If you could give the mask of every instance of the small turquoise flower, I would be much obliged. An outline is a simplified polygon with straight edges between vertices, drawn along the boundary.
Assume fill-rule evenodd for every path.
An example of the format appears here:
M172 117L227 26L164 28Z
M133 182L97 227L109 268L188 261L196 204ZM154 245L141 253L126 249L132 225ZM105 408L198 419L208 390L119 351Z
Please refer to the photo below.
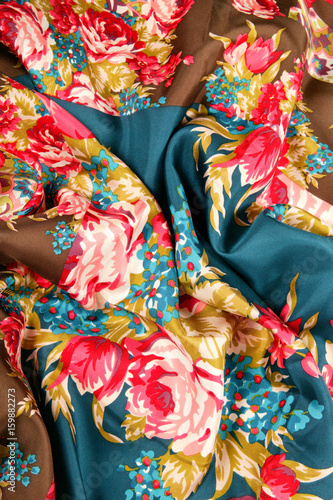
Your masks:
M61 254L63 250L69 250L74 242L76 234L71 228L65 221L60 221L56 226L54 231L49 230L45 232L48 235L52 234L54 239L52 245L54 249L54 254Z

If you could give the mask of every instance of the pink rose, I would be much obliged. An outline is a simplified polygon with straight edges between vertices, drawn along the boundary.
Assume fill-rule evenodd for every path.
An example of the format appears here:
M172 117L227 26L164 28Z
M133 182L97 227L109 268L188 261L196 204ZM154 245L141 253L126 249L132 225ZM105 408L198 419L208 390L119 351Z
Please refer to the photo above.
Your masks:
M75 381L77 388L81 394L88 392L94 394L98 401L102 401L104 405L109 405L117 398L122 389L124 383L129 361L128 354L123 347L105 338L96 336L73 336L69 341L61 355L62 368L60 373L56 380L48 387L50 389L63 382L64 379L69 376Z
M164 37L168 35L170 31L175 29L179 23L194 3L194 0L144 0L141 12L142 17L147 20L148 30L153 34L159 35L160 37Z
M26 324L25 319L22 313L18 314L12 312L11 315L2 320L0 324L0 329L4 336L4 343L5 347L10 359L11 364L15 370L19 372L24 376L22 369L21 362L21 345L24 333L25 325Z
M283 51L275 51L274 41L271 38L265 41L260 37L250 46L249 46L245 52L245 62L246 66L252 73L256 74L264 72L267 69L275 62L278 60Z
M52 23L54 26L60 33L65 34L75 33L78 28L78 17L73 10L72 6L75 4L72 0L51 0L51 4L53 8L49 13L52 19Z
M132 59L136 52L140 51L146 45L142 42L138 41L138 33L125 23L123 19L107 11L100 12L89 9L80 18L80 31L83 38L86 50L90 61L95 62L100 62L107 60L111 63L115 64L124 62L128 59Z
M296 475L294 471L288 467L282 464L285 459L285 453L278 455L272 455L266 459L261 471L261 478L264 484L261 489L260 496L260 500L291 500L291 497L297 493L299 489L300 483L296 478Z
M0 134L5 138L12 132L18 129L18 124L22 119L14 115L18 110L19 112L19 108L11 103L10 99L4 99L4 97L0 96Z
M74 82L63 90L57 90L56 97L68 101L73 102L90 107L111 115L120 115L116 108L113 98L110 95L107 99L101 96L93 87L91 83L91 79L83 73L78 72L73 75L72 82Z
M247 41L247 34L243 34L238 36L235 45L232 41L230 44L225 50L223 54L223 56L226 62L232 65L235 65L246 51L249 45Z
M273 84L271 83L264 84L261 88L262 93L258 100L258 107L251 111L251 120L256 124L264 124L279 125L284 112L280 108L280 100L287 100L287 96L286 96L282 82L278 81Z
M36 9L34 6L27 2L21 5L12 2L0 5L0 41L8 47L12 51L19 54L25 66L29 69L43 70L48 70L53 59L53 53L48 42L50 33L48 21L42 11Z
M75 215L83 216L90 204L89 201L79 194L69 189L65 188L61 188L57 193L56 198L58 216L67 215L77 214Z
M123 202L114 202L107 211L100 211L91 207L87 210L78 233L69 254L59 285L74 297L86 308L103 307L106 302L116 304L126 297L130 289L130 274L140 272L141 264L135 255L137 251L143 245L142 231L148 219L149 207L145 201L141 200L134 204Z
M276 4L275 0L233 0L233 7L239 11L248 14L257 16L261 18L268 19L273 19L277 15L281 15L279 8Z
M128 400L126 408L133 416L146 418L144 433L149 438L158 437L164 439L173 439L172 450L189 455L199 454L206 456L212 453L221 415L223 391L222 373L210 365L199 360L194 363L183 347L175 341L165 332L153 334L142 342L127 338L124 344L133 358L130 363L126 382L131 386L126 393Z
M38 119L35 126L27 131L29 142L28 150L39 160L46 165L54 169L58 172L69 177L73 171L73 173L78 173L82 168L82 166L74 156L71 150L65 141L58 127L55 125L54 120L51 116L47 115Z

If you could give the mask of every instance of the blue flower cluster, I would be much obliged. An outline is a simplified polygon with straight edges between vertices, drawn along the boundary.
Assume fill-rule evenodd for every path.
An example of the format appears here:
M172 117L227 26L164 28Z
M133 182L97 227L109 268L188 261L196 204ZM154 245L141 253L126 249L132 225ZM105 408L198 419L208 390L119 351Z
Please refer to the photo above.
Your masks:
M154 460L154 452L152 451L145 452L141 450L140 457L135 460L137 467L128 474L131 481L131 489L126 490L126 500L136 499L140 498L142 500L152 500L156 499L165 500L171 500L174 498L169 489L164 488L158 469L158 464L156 460ZM121 465L117 468L119 472L124 472L128 470L127 466Z
M32 198L34 194L34 190L31 186L31 181L38 183L40 180L37 171L23 161L15 158L13 166L15 173L15 190L19 192L19 197L27 197ZM23 216L24 215L28 215L30 212L38 210L39 206L37 207L35 203L29 207L17 212L17 215Z
M34 84L34 85L38 92L43 93L45 92L47 87L46 86L43 81L43 75L40 71L32 69L29 69L28 71L31 78Z
M289 205L288 205L279 204L268 207L266 211L266 215L272 218L276 219L282 223L284 219L287 211L289 207Z
M144 270L142 274L143 282L139 285L132 284L128 299L133 303L139 299L144 299L149 311L150 316L155 319L156 323L162 326L166 323L179 316L178 307L178 294L177 277L175 267L173 250L170 248L168 255L161 255L155 242L151 247L148 242L150 240L153 230L150 224L147 223L143 231L143 235L146 241L136 255L142 262Z
M127 25L132 27L137 21L138 18L129 14L125 14L123 13L121 14L114 11L113 10L112 14L117 17L121 18ZM105 8L105 9L109 9L109 5L106 1ZM135 5L134 4L133 8L136 9Z
M232 82L229 81L226 76L223 67L218 67L213 74L216 76L206 82L206 87L207 91L206 93L207 101L215 105L222 104L226 108L230 108L233 104L237 104L238 98L237 93L242 90L249 90L249 86L250 80L242 79L236 76Z
M195 233L190 210L183 187L180 185L177 189L179 195L183 200L181 207L176 209L173 204L169 207L172 215L172 222L176 243L176 264L179 274L186 273L190 276L193 276L196 272L200 272L201 268L201 255L198 238Z
M71 228L69 224L64 221L60 221L56 226L54 231L49 230L45 232L48 235L52 234L54 239L52 245L54 249L54 253L58 255L64 250L70 249L75 239L75 233Z
M106 334L108 330L105 324L109 317L100 309L94 310L87 310L81 307L77 301L71 299L68 293L64 292L55 296L53 293L43 297L35 303L35 308L46 323L50 323L50 328L53 334L59 334L64 333L91 336L101 336Z
M220 433L221 439L225 441L228 432L241 430L247 433L248 442L263 441L268 430L277 431L280 426L287 427L290 432L296 432L304 428L310 420L309 415L318 420L322 418L322 412L324 408L315 401L310 402L306 411L293 407L294 397L289 391L288 395L281 390L277 392L273 390L270 382L266 377L266 373L263 367L252 368L248 366L252 361L252 357L236 355L227 359L225 369L225 398Z
M113 160L112 156L108 155L105 149L101 149L98 156L92 156L92 162L90 165L86 163L82 164L85 170L89 172L89 176L92 182L93 193L92 195L91 202L97 209L106 210L109 206L118 201L118 196L113 193L111 188L107 184L110 173L110 171L114 171L119 165Z
M333 172L333 152L328 145L317 141L316 137L312 135L312 139L318 143L318 148L316 153L307 156L306 162L307 166L307 171L311 174L317 173L321 174L325 172L325 173L329 173Z
M5 289L1 290L0 295L0 303L4 310L10 314L14 312L19 315L22 310L19 301L22 296L26 297L30 297L33 291L33 290L26 287L21 287L16 290L15 287L15 280L12 276L8 276L5 280L6 285Z
M151 104L150 98L144 96L140 96L135 89L131 88L127 88L122 91L119 95L121 103L119 106L120 115L129 115L134 113L139 110L146 109L152 107L158 107L166 102L166 97L161 97L158 102Z
M14 159L15 176L26 176L31 178L36 181L38 181L39 177L38 178L38 173L35 168L34 168L20 159Z
M130 321L127 328L135 330L136 334L140 335L146 332L146 330L138 315L126 310L123 302L122 302L120 303L119 303L115 306L113 306L114 314L116 316L127 317ZM107 303L105 307L112 307L111 305Z
M23 459L23 453L20 451L18 442L15 442L15 457L13 458L9 451L5 457L2 458L0 465L0 482L5 481L10 481L13 472L11 469L14 465L15 469L14 475L15 477L15 481L20 481L23 485L27 487L29 485L30 481L29 473L36 475L40 473L40 467L36 466L30 466L36 462L36 456L32 454L29 454L26 459Z
M47 209L55 207L55 198L56 194L59 190L67 185L69 181L69 178L67 178L63 175L59 175L54 167L50 167L40 162L42 166L42 181L45 194L46 207Z
M49 115L49 113L44 104L42 102L39 104L34 106L35 109L38 114L42 116Z
M87 65L87 56L81 36L79 29L74 33L66 34L62 34L51 25L50 27L53 31L51 36L56 44L56 48L53 50L54 56L54 60L59 62L64 59L69 61L74 68L80 73ZM60 75L56 79L58 80L57 83L63 83Z
M302 112L298 111L293 111L292 116L291 115L289 126L287 130L287 137L292 137L298 134L299 132L299 127L301 127L307 124L309 124L309 120L308 119Z

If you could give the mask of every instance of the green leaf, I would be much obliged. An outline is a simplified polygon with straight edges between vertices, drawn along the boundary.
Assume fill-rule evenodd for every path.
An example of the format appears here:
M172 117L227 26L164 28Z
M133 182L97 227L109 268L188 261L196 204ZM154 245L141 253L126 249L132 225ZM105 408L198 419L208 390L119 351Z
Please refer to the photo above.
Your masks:
M292 469L295 473L297 479L301 482L309 483L314 482L320 479L324 478L333 473L333 467L326 469L313 469L302 464L294 461L285 460L283 463L286 466Z
M99 402L95 396L93 397L92 410L92 411L94 422L97 428L103 437L108 441L116 443L123 443L123 441L118 437L112 434L105 431L103 427L104 410L104 406L100 401Z
M137 417L131 414L127 414L125 419L121 426L126 428L126 440L130 441L134 441L145 436L144 432L146 424L146 417Z
M194 492L201 483L209 468L211 460L211 454L207 457L203 457L199 454L187 456L180 452L175 454L171 454L169 449L167 453L161 457L159 461L160 465L160 471L164 484L164 488L170 488L171 495L176 499L180 499L185 500Z

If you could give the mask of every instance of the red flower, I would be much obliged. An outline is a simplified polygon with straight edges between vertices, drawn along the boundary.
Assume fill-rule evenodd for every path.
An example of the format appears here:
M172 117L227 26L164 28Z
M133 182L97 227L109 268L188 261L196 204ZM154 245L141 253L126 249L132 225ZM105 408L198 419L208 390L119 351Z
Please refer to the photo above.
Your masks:
M271 38L265 41L260 37L245 51L245 59L246 67L253 73L257 74L265 71L271 65L278 60L283 51L274 51L275 46L273 41Z
M89 59L93 62L101 62L105 60L114 63L121 63L133 58L134 54L146 46L143 42L138 41L138 33L125 23L124 20L107 11L100 12L89 9L80 18L80 29Z
M53 24L55 28L57 28L60 33L65 34L75 33L78 28L78 17L73 10L72 6L75 4L72 0L51 0L51 3L54 9L49 11L50 16L53 20Z
M286 322L290 315L290 307L287 303L282 310L279 317L269 308L265 309L256 304L256 307L264 314L257 319L259 324L272 331L274 335L274 340L268 349L271 354L271 364L277 363L280 368L284 368L283 360L288 358L296 351L291 347L296 337L299 333L299 328L302 318L298 318L294 321Z
M282 465L286 455L284 453L280 455L272 455L267 458L261 470L261 477L264 484L262 487L260 494L260 500L290 500L292 496L296 494L299 490L300 482L296 479L296 475L293 470L286 466Z
M271 205L280 204L284 204L288 203L289 197L288 199L288 194L287 187L285 183L280 180L279 176L280 172L277 170L273 177L271 181L265 189L263 193L257 198L257 203L262 206L267 207ZM279 164L280 167L280 161Z
M122 389L129 362L129 357L127 351L121 346L105 338L96 336L74 336L70 340L61 355L61 361L63 365L61 372L55 381L48 387L51 388L62 382L69 374L75 382L81 394L88 392L93 393L97 399L107 405L116 399Z
M170 57L168 62L162 65L158 61L158 60L155 56L149 57L144 53L139 53L134 60L129 63L129 69L136 72L138 79L146 85L152 84L156 85L172 76L178 64L181 62L180 53L176 55L172 54Z
M144 0L141 12L142 17L148 21L147 23L149 31L154 34L164 37L168 35L171 30L175 29L181 20L189 10L194 3L194 0Z
M223 164L216 164L216 166L225 167L229 167L239 165L241 171L242 185L259 182L263 182L269 178L273 173L275 169L281 148L281 141L276 132L269 127L261 127L251 132L235 150L235 157L230 161Z
M287 98L283 86L282 82L278 81L273 84L271 83L264 84L261 89L262 93L258 100L258 107L251 112L251 120L253 120L255 124L279 124L279 122L283 113L280 109L279 105L281 100L287 100Z
M36 157L40 159L42 163L53 168L64 175L69 175L73 171L78 172L82 167L71 151L59 129L54 123L53 118L48 115L39 118L35 126L27 131L27 135L30 142L28 148Z
M157 57L153 56L149 57L144 53L142 52L137 55L135 59L129 63L129 69L136 72L138 79L144 83L145 85L150 84L158 84L166 78L161 74L161 66L158 61Z

